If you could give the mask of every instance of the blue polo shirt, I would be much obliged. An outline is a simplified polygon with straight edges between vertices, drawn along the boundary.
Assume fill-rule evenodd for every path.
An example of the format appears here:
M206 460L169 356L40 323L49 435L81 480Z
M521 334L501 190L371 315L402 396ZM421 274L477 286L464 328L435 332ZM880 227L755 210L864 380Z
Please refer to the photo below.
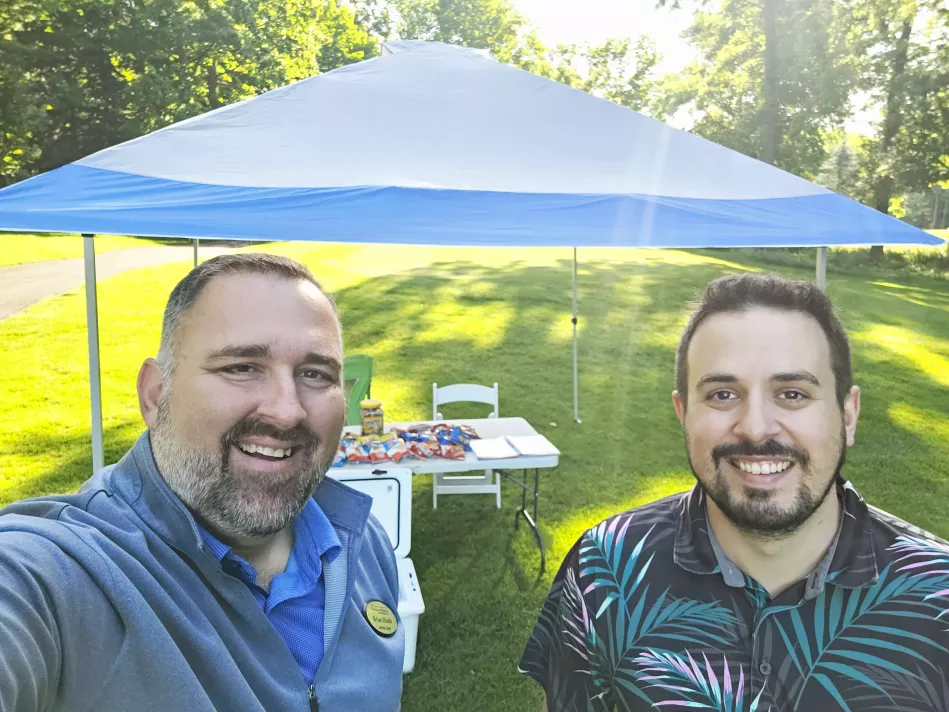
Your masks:
M254 596L259 606L292 653L306 681L311 683L324 656L324 582L322 572L322 556L331 563L341 552L341 543L332 525L315 501L310 498L293 524L294 542L285 571L272 578L269 591L256 583L257 573L254 567L198 524L198 528L212 553L221 563L225 571L243 581Z

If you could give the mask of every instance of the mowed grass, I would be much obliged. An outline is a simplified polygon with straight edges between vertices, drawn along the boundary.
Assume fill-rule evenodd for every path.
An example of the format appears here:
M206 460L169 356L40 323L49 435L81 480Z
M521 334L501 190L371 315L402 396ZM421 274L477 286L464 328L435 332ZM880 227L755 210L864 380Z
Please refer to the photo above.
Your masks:
M505 485L502 511L495 509L492 496L443 497L432 511L430 477L414 480L412 551L427 609L421 620L416 670L405 679L404 709L408 712L521 711L540 708L540 688L516 673L517 662L559 562L582 531L607 515L692 486L679 430L670 402L674 351L690 302L710 278L762 266L723 250L714 255L660 250L580 250L580 425L572 421L571 340L571 262L569 250L483 250L295 244L266 246L268 250L303 259L337 296L343 318L347 353L369 353L375 360L373 395L382 399L389 420L425 419L430 413L431 382L499 382L502 414L525 417L562 450L560 467L542 474L541 525L548 548L548 572L538 579L539 557L529 531L512 529L519 492ZM949 283L921 277L897 281L831 274L828 287L852 336L856 380L863 388L861 420L845 471L869 501L947 538L949 532ZM82 295L77 291L42 302L0 324L2 385L0 397L0 501L75 489L90 473L85 325ZM158 348L160 314L169 291L188 269L182 263L121 275L100 284L99 295L107 460L117 460L143 429L134 392L138 364ZM810 277L813 270L783 270L791 276Z
M80 235L38 234L29 234L9 233L0 231L0 267L43 261L83 257L83 239ZM162 242L150 239L121 236L104 235L96 237L95 245L97 253L116 250L160 245Z

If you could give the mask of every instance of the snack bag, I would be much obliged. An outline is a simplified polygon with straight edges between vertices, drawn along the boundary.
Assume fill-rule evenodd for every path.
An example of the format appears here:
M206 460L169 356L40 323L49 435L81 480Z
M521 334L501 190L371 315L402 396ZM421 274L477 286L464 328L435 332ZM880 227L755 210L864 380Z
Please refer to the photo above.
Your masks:
M369 463L369 458L368 451L365 450L365 446L356 439L356 438L346 441L346 453L348 462L357 463Z
M444 444L439 446L439 454L442 458L457 460L465 460L465 447L459 444Z
M363 445L362 447L366 450L369 461L375 463L382 462L388 459L387 451L385 445L382 441L374 440Z
M404 457L410 454L407 444L402 440L397 438L384 442L387 455L390 460L397 463Z

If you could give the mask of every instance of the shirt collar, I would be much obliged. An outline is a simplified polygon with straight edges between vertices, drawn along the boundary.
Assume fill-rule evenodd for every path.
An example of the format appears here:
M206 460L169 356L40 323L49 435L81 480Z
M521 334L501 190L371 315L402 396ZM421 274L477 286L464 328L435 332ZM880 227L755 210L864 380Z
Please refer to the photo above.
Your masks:
M342 546L336 531L326 516L314 500L310 497L293 523L294 541L291 555L299 572L312 582L318 580L322 572L322 556L326 557L327 562L332 562L341 552ZM216 559L220 561L232 556L232 547L222 542L196 520L195 524L207 547Z
M805 592L805 600L820 594L828 582L847 588L855 588L869 585L877 581L879 573L870 524L870 513L866 504L850 483L836 487L844 507L838 531L825 557L808 577ZM697 484L692 491L683 496L674 547L674 560L677 565L693 573L707 575L720 573L728 586L745 587L745 575L725 554L709 526L706 511L706 494Z

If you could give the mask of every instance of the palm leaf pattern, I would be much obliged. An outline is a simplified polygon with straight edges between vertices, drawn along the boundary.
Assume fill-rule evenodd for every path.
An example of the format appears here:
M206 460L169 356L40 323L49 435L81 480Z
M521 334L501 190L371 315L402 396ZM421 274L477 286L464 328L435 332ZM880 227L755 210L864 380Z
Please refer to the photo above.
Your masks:
M610 670L604 666L605 657L602 643L597 634L576 580L575 572L572 568L566 570L564 578L553 586L547 600L556 602L555 606L545 605L540 614L537 625L527 647L536 663L537 671L543 673L543 667L550 658L563 659L565 646L578 657L574 674L589 678L589 685L578 685L576 680L568 680L557 675L552 677L552 685L548 692L551 709L584 709L595 710L596 698L607 694ZM590 687L600 691L588 696L582 705L578 704L581 694Z
M706 709L721 712L785 712L835 709L845 712L949 712L949 546L910 529L886 532L888 548L868 538L866 529L851 533L864 543L834 559L822 591L806 596L804 582L789 595L773 596L746 574L744 587L730 586L713 575L707 588L684 582L678 571L669 576L670 565L690 570L696 559L673 563L670 537L681 534L669 507L610 518L584 533L569 554L551 590L525 654L525 665L544 683L551 709L590 712L676 708ZM751 660L770 660L774 673L759 670ZM721 571L706 557L698 574Z
M779 622L775 624L800 675L795 698L799 701L809 681L816 680L844 711L850 710L838 685L830 675L870 687L888 698L887 691L859 668L861 663L909 677L919 676L894 660L894 652L925 666L936 667L918 650L930 648L949 654L949 649L929 637L906 630L900 624L900 618L919 618L932 621L940 615L939 607L929 600L949 587L949 573L923 576L894 570L894 562L887 566L873 585L864 588L848 589L833 586L833 593L818 600L811 620L806 624L797 608L789 609L790 631ZM887 605L899 601L900 606Z
M655 527L650 528L630 549L626 536L631 518L616 517L606 521L586 532L579 543L576 572L573 566L567 569L560 583L553 586L547 600L558 604L544 606L528 646L531 656L545 661L549 655L560 657L564 647L570 648L579 665L574 674L588 675L593 691L604 691L617 684L646 702L650 701L635 682L635 672L631 663L636 654L650 647L659 650L681 650L690 645L712 648L732 644L737 621L733 612L719 604L672 597L668 588L650 596L650 586L642 584L653 560L647 549ZM596 611L589 610L586 596L593 591L601 602Z
M655 554L645 555L655 525L630 549L624 545L631 518L613 518L588 531L581 541L578 558L580 577L586 584L581 593L585 595L595 591L602 600L593 618L602 623L605 639L597 638L597 651L604 656L610 671L609 679L642 699L647 699L635 681L635 670L627 663L651 641L653 648L664 650L680 650L689 645L705 647L726 647L733 643L736 619L732 611L718 603L671 597L668 588L650 598L649 585L643 585ZM589 620L584 623L590 627L594 621Z
M871 678L880 686L887 690L888 698L882 698L873 690L868 688L863 694L855 695L847 699L851 703L855 703L861 711L873 712L875 710L882 712L892 712L894 705L901 712L946 712L949 708L949 680L946 676L949 672L941 670L934 674L917 665L913 677L898 674L883 668L871 666L861 666L861 671Z
M687 707L715 710L719 712L745 712L745 677L743 667L739 664L731 665L738 668L738 683L735 689L732 685L732 675L727 657L723 655L723 667L720 679L707 657L703 654L704 665L699 664L687 650L685 659L681 654L656 651L650 649L640 655L635 661L637 666L636 677L641 684L659 688L679 698L658 702L654 706ZM764 688L749 705L748 712L759 712L758 707Z
M904 554L893 563L896 564L905 561L913 561L899 567L899 572L915 571L914 576L919 577L949 575L949 568L934 568L940 566L949 567L949 549L945 549L931 541L916 537L906 536L899 536L896 542L888 550ZM949 597L949 587L927 595L926 600ZM949 612L949 608L942 611L937 618L941 618Z
M624 551L625 534L631 520L627 518L621 526L619 520L606 521L586 533L579 550L580 578L587 582L582 592L585 596L595 589L603 600L595 614L597 620L605 618L607 631L615 631L612 642L614 657L617 661L647 637L659 638L681 650L683 642L701 645L728 645L732 640L728 633L735 622L734 613L716 602L705 603L689 599L670 598L667 588L650 602L648 585L642 585L652 563L654 554L646 558L643 551L655 527L650 528L630 552Z

